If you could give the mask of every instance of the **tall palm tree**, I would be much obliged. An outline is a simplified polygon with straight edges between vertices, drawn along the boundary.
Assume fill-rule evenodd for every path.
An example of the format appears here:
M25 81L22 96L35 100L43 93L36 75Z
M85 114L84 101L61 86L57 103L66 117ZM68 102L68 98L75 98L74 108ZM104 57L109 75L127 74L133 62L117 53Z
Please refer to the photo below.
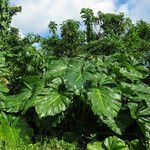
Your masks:
M56 37L57 35L56 30L57 32L57 25L54 21L50 21L49 25L48 26L49 30L52 34L53 37Z
M90 42L92 40L93 32L93 28L94 14L92 9L88 8L82 8L80 14L83 14L81 16L84 20L83 19L84 24L85 22L86 28L87 42Z

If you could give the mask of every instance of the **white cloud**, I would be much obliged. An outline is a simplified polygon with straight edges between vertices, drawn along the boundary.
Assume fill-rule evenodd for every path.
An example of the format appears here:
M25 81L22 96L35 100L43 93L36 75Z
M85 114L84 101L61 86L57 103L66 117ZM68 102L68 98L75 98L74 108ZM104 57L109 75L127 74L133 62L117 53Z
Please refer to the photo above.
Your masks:
M127 13L128 11L128 3L126 3L122 5L121 4L118 10L118 12L122 12Z
M13 17L12 26L18 27L21 33L25 34L29 32L37 33L41 34L46 32L48 30L47 27L50 20L54 20L55 21L59 24L60 23L64 20L70 18L74 19L81 20L80 16L80 12L81 8L86 8L88 7L93 9L95 13L100 10L104 12L123 12L128 16L135 20L143 19L150 22L150 0L128 0L123 4L119 4L118 0L10 0L11 4L19 5L22 6L22 12Z
M39 34L44 32L47 30L47 26L50 20L54 20L58 23L60 23L64 20L69 18L76 19L80 20L80 12L81 8L85 7L86 8L88 7L93 9L95 13L100 10L104 12L115 12L116 8L115 4L115 0L11 0L11 4L21 5L22 7L22 12L13 17L12 26L18 27L23 34L30 32L39 33Z
M120 12L125 12L125 14L131 18L134 22L141 19L146 21L150 22L150 0L128 0L128 2L122 5L121 4L118 10Z

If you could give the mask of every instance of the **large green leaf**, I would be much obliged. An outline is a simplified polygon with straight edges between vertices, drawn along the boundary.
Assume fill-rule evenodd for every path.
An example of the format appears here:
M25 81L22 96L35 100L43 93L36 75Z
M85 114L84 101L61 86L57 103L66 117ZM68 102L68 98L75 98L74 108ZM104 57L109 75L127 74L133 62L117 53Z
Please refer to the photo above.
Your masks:
M11 146L17 144L21 139L24 142L29 142L28 139L29 141L29 136L31 137L33 133L32 129L30 128L29 127L25 119L24 119L20 117L15 117L11 115L7 115L3 113L1 113L0 116L0 136L1 140L7 143Z
M132 150L139 150L143 149L143 147L138 139L136 139L130 142L128 142L129 149Z
M91 102L92 106L92 109L94 113L100 116L102 115L109 118L114 118L117 114L120 109L121 105L120 101L121 97L120 94L112 90L110 90L103 88L92 88L88 93L88 97Z
M22 78L22 80L27 88L30 90L34 90L37 86L40 87L44 87L45 85L45 80L40 78L39 76L26 76Z
M53 80L49 83L44 86L38 85L40 84L35 85L32 91L32 95L28 101L25 106L25 111L31 107L35 107L37 114L38 112L39 117L54 116L66 110L69 105L71 101L71 99L64 95L66 93L61 92L59 88L62 84L62 82L60 78L57 78ZM45 82L44 79L43 82ZM32 82L31 85L33 84Z
M121 129L125 128L118 124L120 123L114 120L115 116L116 118L121 107L121 96L120 91L116 88L116 84L112 78L102 73L99 73L96 75L97 79L97 87L95 87L91 88L87 94L88 96L89 101L90 99L92 109L94 113L94 114L98 115L103 122L112 130L119 134L121 134L123 130Z
M138 84L121 83L123 93L128 95L125 95L128 97L128 101L131 101L127 104L130 109L131 114L132 118L136 120L140 128L144 135L147 139L150 139L150 98L150 87L145 84L142 83Z
M81 90L83 90L83 86L84 78L82 73L81 70L83 66L83 62L82 64L81 61L77 62L78 61L70 61L69 64L68 69L66 71L64 78L64 82L66 86L69 90L74 92L76 93L80 93Z
M45 80L44 80L37 76L25 76L27 77L23 77L22 79L24 82L24 86L25 84L26 88L32 92L32 95L25 105L23 112L24 114L30 107L34 107L35 102L34 101L36 98L39 92L40 93L44 88L45 84Z
M114 118L110 118L100 117L105 124L113 131L118 134L121 135L125 128L123 124L123 127L122 124L119 123L121 122L117 122Z
M52 78L59 77L63 77L64 74L67 68L68 63L67 59L62 59L58 60L52 60L48 68L47 75L47 77Z
M48 89L44 89L44 90L40 92L37 96L35 100L35 104L34 104L36 111L40 117L51 116L53 116L62 112L65 111L70 103L70 99L65 96L64 96L57 92L59 91L52 91Z
M150 140L150 105L141 103L142 104L134 103L130 102L132 103L128 103L128 107L130 108L131 115L137 122L140 128L144 135L147 139L148 140Z
M141 83L137 84L131 84L123 82L121 82L122 89L123 88L124 88L128 89L137 94L140 93L150 94L150 87L145 84Z
M70 61L64 77L64 82L69 91L73 91L75 94L80 95L80 94L84 89L84 85L86 81L91 79L92 77L90 76L92 76L89 69L91 65L91 64L87 62L85 63L84 64L84 60L76 59Z
M87 148L87 150L129 150L128 146L126 145L124 141L115 136L112 136L107 138L102 142L94 142L88 143Z
M143 79L148 76L148 72L149 72L148 68L142 64L142 63L137 60L131 55L127 54L128 53L124 54L118 53L119 54L115 54L114 57L115 58L111 66L114 68L115 65L118 61L117 69L118 67L118 72L115 73L119 74L118 73L120 74L124 77L133 81L139 81L137 80Z
M99 148L103 147L101 146L102 144L102 142L97 141L95 142L91 142L87 144L87 150L103 150Z
M134 122L134 121L131 117L129 113L130 112L124 111L119 111L118 115L114 118L112 118L100 117L107 126L116 133L122 135L120 134L124 133L126 128Z
M128 147L123 140L120 139L115 136L110 137L106 138L104 142L103 143L102 147L107 150L129 150Z
M135 69L131 67L127 67L129 68L122 68L121 67L120 72L123 76L129 78L127 79L136 80L143 79L145 77L142 72L140 72Z
M27 102L32 94L32 92L26 88L22 89L20 93L8 96L7 95L5 99L1 101L1 104L0 109L4 111L9 112L16 113L24 109L24 107Z

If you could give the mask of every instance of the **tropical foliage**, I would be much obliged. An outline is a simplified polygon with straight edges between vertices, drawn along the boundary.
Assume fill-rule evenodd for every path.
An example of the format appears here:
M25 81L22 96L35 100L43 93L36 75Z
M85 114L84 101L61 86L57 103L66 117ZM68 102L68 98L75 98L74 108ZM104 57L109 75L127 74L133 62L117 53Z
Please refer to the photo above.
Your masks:
M10 26L12 16L21 11L21 7L11 7L7 0L1 0L0 5L0 102L0 147L3 149L18 149L20 143L22 149L60 149L73 150L77 149L100 150L109 150L150 149L150 35L150 24L140 20L134 25L129 18L125 18L124 14L105 14L99 11L96 17L90 8L84 8L80 11L84 23L70 19L65 21L60 25L61 33L61 38L58 34L57 29L57 24L51 20L48 26L50 33L50 37L44 38L39 35L29 34L23 38L20 37L18 29ZM85 24L86 31L80 29L80 24ZM37 42L39 46L35 48ZM46 140L47 138L52 140Z

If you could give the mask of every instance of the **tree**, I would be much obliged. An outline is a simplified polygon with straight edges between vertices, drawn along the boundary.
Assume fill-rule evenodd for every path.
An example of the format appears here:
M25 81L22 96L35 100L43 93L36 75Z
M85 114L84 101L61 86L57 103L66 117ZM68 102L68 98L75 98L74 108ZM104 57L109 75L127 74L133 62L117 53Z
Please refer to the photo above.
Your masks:
M86 27L86 32L87 40L88 44L92 39L93 41L93 35L94 35L93 31L93 27L94 15L93 10L89 8L82 8L81 13L80 11L81 16L84 20L82 21L85 23Z
M10 19L9 9L8 4L8 0L1 0L0 3L0 27L1 31L0 29L1 33L1 37L2 35L4 38L5 34L7 34L8 32L9 25L11 20Z
M104 35L110 35L114 34L119 36L124 34L127 29L128 28L130 23L130 19L126 18L124 18L124 14L123 13L117 14L119 15L110 13L105 14L100 11L96 14L98 15L97 18L97 24L100 28L101 30L98 32L101 33Z
M150 24L142 20L141 20L137 23L136 28L140 38L146 40L150 40Z
M21 7L20 6L18 7L10 7L8 4L9 0L1 0L0 3L0 26L1 36L3 37L7 36L5 35L9 33L9 32L8 30L11 22L12 16L16 14L16 13L21 11Z
M54 21L50 21L49 25L48 26L49 30L52 34L53 37L57 37L57 32L56 34L57 30L57 25Z
M63 47L66 52L65 53L70 56L73 56L73 54L75 51L77 47L80 43L79 37L80 35L79 26L79 22L71 19L67 19L69 20L64 21L61 26L61 33L63 45L65 47Z
M17 12L21 12L22 8L21 6L12 6L14 7L10 7L9 13L11 17L14 15L16 15Z

